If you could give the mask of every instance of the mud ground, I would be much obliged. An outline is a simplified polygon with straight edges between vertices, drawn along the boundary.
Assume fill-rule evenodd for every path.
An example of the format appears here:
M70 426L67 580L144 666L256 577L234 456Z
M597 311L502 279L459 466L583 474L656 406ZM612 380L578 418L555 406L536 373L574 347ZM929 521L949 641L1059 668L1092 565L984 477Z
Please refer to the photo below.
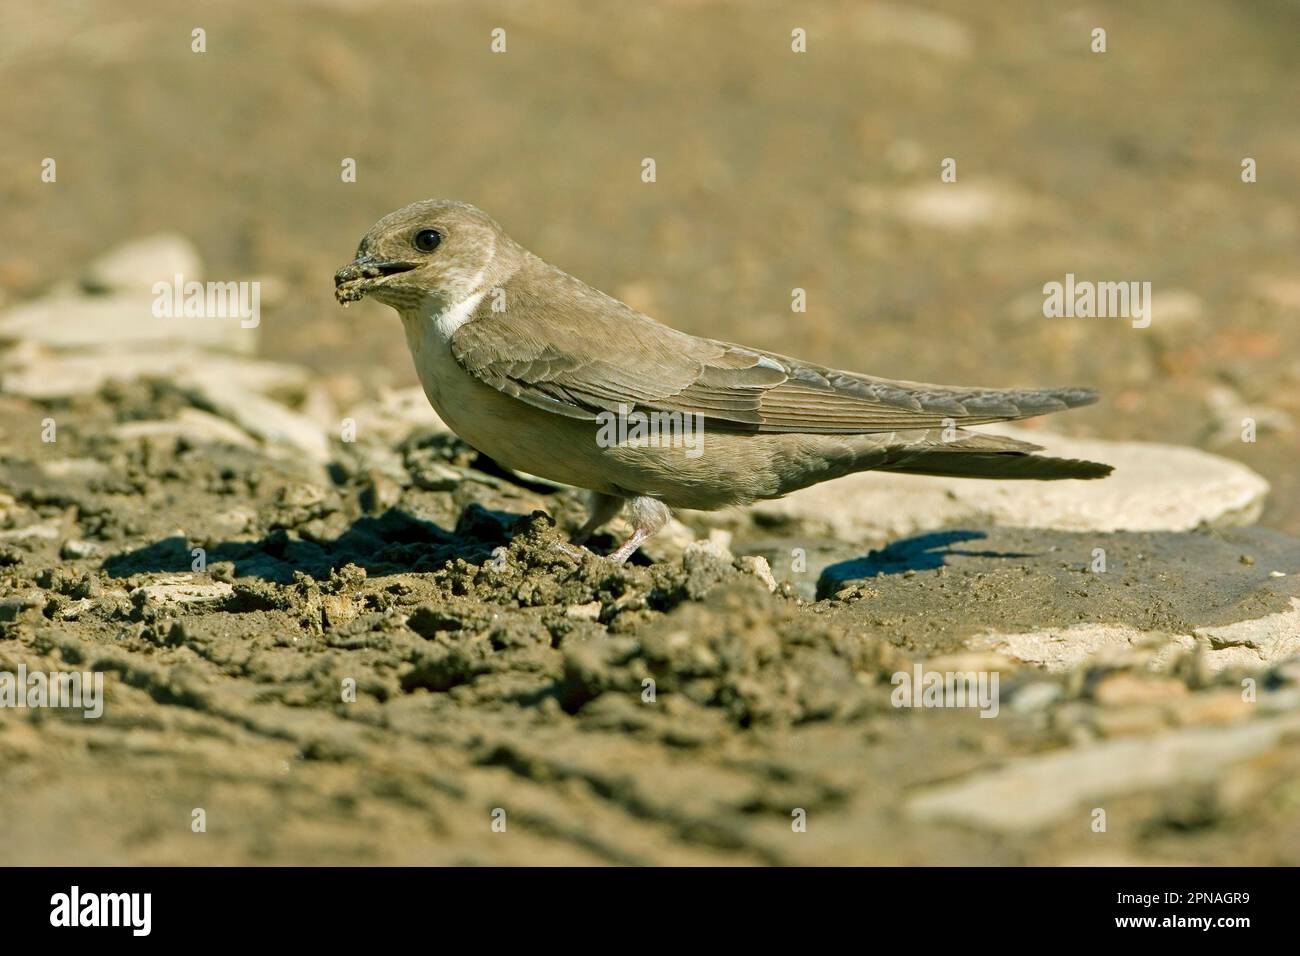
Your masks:
M1158 752L1192 729L1224 732L1286 720L1300 695L1300 668L1284 661L1245 669L1204 667L1206 648L1159 639L1059 672L969 644L980 634L1093 621L1167 634L1285 611L1300 575L1272 576L1271 569L1300 567L1300 542L1262 529L1100 536L990 529L938 532L814 570L825 598L809 602L779 566L777 591L717 540L620 569L593 555L577 563L555 546L579 519L578 498L477 469L475 453L449 435L418 431L397 447L387 495L344 445L327 482L304 463L170 434L142 437L119 426L166 419L183 402L166 383L135 383L59 408L60 442L0 462L6 498L0 670L81 670L106 674L106 711L98 721L59 711L5 711L0 722L0 810L6 859L15 863L828 863L1297 862L1295 732L1214 777L1133 783L1105 796L1108 832L1092 833L1086 798L1046 824L986 825L932 818L912 805L932 790L1027 760L1137 738ZM996 720L969 710L901 710L891 705L891 676L921 661L936 669L998 671L1003 685ZM0 421L10 430L33 412L9 400ZM1240 679L1258 679L1260 702L1241 704ZM1086 570L1098 542L1109 554L1106 574ZM207 570L192 571L197 547Z
M565 269L677 327L890 377L982 385L1093 384L1106 398L1053 424L1072 435L1193 445L1249 464L1274 485L1259 527L1094 535L962 525L884 544L827 540L736 521L732 538L658 542L630 567L564 558L554 544L581 519L579 497L504 473L449 435L419 430L351 447L330 437L326 462L215 425L228 411L177 378L128 379L64 399L0 394L0 670L85 670L105 675L105 715L0 709L0 863L71 864L838 864L1300 864L1299 486L1295 422L1300 418L1300 146L1294 3L1094 4L1084 11L1035 3L582 3L228 2L197 12L158 0L109 5L50 0L39 16L0 10L0 76L17 94L0 102L0 309L42 296L119 242L165 230L191 238L215 279L265 279L268 295L257 354L308 367L314 394L283 397L287 407L324 402L333 416L415 378L396 317L373 302L338 310L329 279L376 217L415 199L448 195L483 205L519 240ZM1112 320L1044 321L1041 286L1065 276L1149 280L1164 299L1147 331ZM916 666L1000 676L1000 710L895 708L892 678ZM961 199L938 201L938 160L957 158ZM1110 34L1105 58L1086 53L1087 31L1100 22ZM811 53L791 60L789 28L807 26ZM31 174L48 155L59 158L57 186ZM209 33L207 54L189 51L196 15ZM508 55L488 52L495 26L509 31ZM807 289L809 312L790 314L791 288ZM1259 160L1258 183L1239 181L1243 156ZM358 159L358 181L340 182L341 158ZM657 158L658 182L639 181L644 156ZM1258 442L1239 440L1244 416L1259 422ZM40 441L44 419L58 422L58 442Z

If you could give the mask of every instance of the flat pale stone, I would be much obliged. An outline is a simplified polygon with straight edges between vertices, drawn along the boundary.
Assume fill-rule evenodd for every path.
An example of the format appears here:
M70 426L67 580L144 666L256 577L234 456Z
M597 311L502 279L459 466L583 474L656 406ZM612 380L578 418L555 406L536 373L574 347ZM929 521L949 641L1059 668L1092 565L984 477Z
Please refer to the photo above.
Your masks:
M1048 433L1005 426L983 429L1045 446L1043 454L1109 463L1116 471L1101 480L1023 481L945 478L867 472L855 474L798 491L782 499L754 504L752 514L799 525L807 532L825 534L851 542L886 540L959 523L1080 531L1186 531L1205 525L1220 527L1251 524L1260 516L1269 484L1246 465L1193 448L1148 443L1069 439Z
M1291 609L1263 617L1222 626L1198 628L1195 632L1197 636L1208 640L1211 648L1206 657L1222 666L1259 666L1300 654L1300 599L1291 598Z
M1067 672L1087 660L1116 661L1137 648L1165 646L1156 653L1155 663L1159 665L1179 651L1193 648L1194 638L1147 631L1125 624L1104 624L1088 623L1061 627L1052 627L1025 633L986 633L972 638L968 643L975 648L992 650L1038 666L1051 673Z
M110 467L104 462L94 458L83 457L69 458L52 459L40 462L38 466L41 472L50 478L86 481L105 476L110 473Z
M202 281L203 266L199 253L191 241L179 234L164 233L126 242L91 262L82 276L82 283L86 288L96 290L149 292L155 283L161 281L172 283L177 273L186 281Z
M126 441L152 438L183 439L192 444L224 444L255 449L256 443L244 430L224 419L193 408L181 408L175 419L161 420L131 421L115 426L112 431L113 437Z
M131 347L173 347L250 354L257 348L259 326L244 328L238 318L160 317L153 315L153 294L138 291L92 296L59 293L11 307L0 315L0 341L27 341L39 343L60 351Z
M1158 670L1179 652L1193 649L1198 640L1203 644L1203 660L1212 673L1232 667L1258 668L1300 655L1300 599L1292 598L1288 610L1226 625L1198 627L1191 636L1144 630L1125 624L1081 624L1013 634L990 632L970 639L973 647L1001 652L1056 673L1068 671L1091 659L1102 661L1118 658L1139 647L1156 648L1151 665Z
M86 559L100 556L103 551L102 545L92 541L74 538L64 542L60 550L60 557L70 560Z
M209 380L195 382L190 390L194 399L218 416L234 423L244 431L260 439L268 445L294 449L307 455L312 462L320 464L330 461L331 449L327 435L318 423L264 396Z
M1174 702L1167 708L1177 722L1184 725L1217 724L1228 723L1254 716L1258 704L1243 699L1242 692L1236 689L1229 689L1217 692L1211 691L1187 696Z
M924 822L956 823L1004 833L1030 832L1052 824L1071 813L1079 816L1081 833L1090 808L1120 795L1218 779L1229 766L1275 747L1284 737L1300 730L1300 714L1283 718L1260 720L1234 726L1177 730L1145 737L1120 739L1013 761L1002 768L922 792L908 801L907 810L912 819Z
M35 349L19 348L0 355L0 391L36 399L62 398L97 392L111 379L128 381L143 377L164 378L183 383L200 379L259 393L300 388L306 380L307 370L287 364L194 351L188 348L164 351L112 349L91 353L55 355Z
M9 540L43 539L54 540L60 537L60 525L58 521L34 524L19 528L7 529L0 530L0 541Z
M197 581L188 576L176 576L162 579L137 589L145 595L149 603L167 603L190 604L218 603L231 595L234 591L230 584L221 581L205 582Z
M1178 680L1166 678L1139 677L1131 673L1121 672L1105 676L1093 690L1093 698L1104 707L1124 707L1136 705L1157 704L1186 697L1189 693L1186 684Z
M343 418L351 419L355 427L355 440L360 443L377 443L389 446L397 446L417 430L445 432L449 430L434 410L421 388L415 386L396 390L384 390L376 400L357 406L338 418L341 423Z
M1064 690L1059 684L1043 681L1038 681L1024 686L1013 692L1011 699L1011 708L1013 712L1020 714L1027 714L1045 710L1064 696Z
M967 651L930 658L924 662L925 671L956 672L988 672L1011 673L1017 670L1021 663L1015 659L995 652L983 651Z

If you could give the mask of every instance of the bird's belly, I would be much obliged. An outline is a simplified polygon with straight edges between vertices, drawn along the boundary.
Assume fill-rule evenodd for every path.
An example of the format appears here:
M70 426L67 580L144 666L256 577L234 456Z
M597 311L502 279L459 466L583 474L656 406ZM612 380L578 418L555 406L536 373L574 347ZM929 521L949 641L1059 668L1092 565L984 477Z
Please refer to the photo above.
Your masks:
M545 412L512 398L475 379L456 362L448 345L434 329L412 335L408 324L408 341L421 385L434 410L455 433L479 451L506 467L555 481L612 494L620 493L602 466L593 424Z

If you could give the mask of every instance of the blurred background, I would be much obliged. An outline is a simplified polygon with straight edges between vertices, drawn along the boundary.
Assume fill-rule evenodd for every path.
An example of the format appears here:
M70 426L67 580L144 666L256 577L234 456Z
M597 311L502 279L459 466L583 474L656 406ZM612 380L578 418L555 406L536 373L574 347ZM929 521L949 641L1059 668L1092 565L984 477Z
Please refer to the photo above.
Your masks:
M1248 463L1275 484L1262 524L1300 533L1296 423L1300 418L1300 136L1299 5L1292 2L889 2L403 2L399 0L228 0L220 4L4 0L0 7L0 196L0 306L39 296L118 243L163 231L185 235L199 248L209 278L275 280L256 349L261 356L310 364L340 404L415 379L396 315L368 301L345 312L332 301L332 275L376 218L415 199L452 196L482 205L520 242L567 271L672 325L874 374L963 385L1098 385L1104 401L1050 425L1079 434L1197 445ZM1142 331L1119 319L1044 319L1042 286L1070 274L1098 281L1151 281L1155 321ZM42 158L58 159L57 183L40 181ZM940 184L940 162L957 160L957 183ZM1090 52L1092 28L1107 30L1107 53ZM1242 418L1257 420L1258 442L1240 441ZM790 312L794 287L807 289L807 313ZM791 29L807 30L807 53L791 52ZM1258 162L1258 183L1241 182L1243 158ZM657 182L641 182L641 161L656 160ZM492 29L505 29L506 53L491 52ZM194 28L206 30L206 53L190 51ZM356 159L356 183L341 181L341 162Z

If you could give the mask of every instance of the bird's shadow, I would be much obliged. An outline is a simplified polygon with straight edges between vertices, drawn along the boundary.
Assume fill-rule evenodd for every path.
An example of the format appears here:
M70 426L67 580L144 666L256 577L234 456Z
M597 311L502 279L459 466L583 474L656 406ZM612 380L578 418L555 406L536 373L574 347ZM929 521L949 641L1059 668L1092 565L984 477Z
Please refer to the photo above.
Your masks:
M981 550L957 549L953 545L988 538L987 532L972 530L949 530L921 534L893 542L881 549L871 551L865 556L828 565L822 572L818 591L822 592L836 583L883 575L890 575L937 569L946 565L950 557L966 557L1003 559L1031 557L1028 553Z
M208 566L221 562L233 563L235 577L251 577L282 584L292 582L297 572L318 580L327 580L334 570L352 563L366 570L368 576L437 571L458 558L473 562L485 561L494 549L508 542L524 515L493 511L473 503L463 511L453 531L397 508L355 520L341 535L329 540L314 540L290 534L284 529L273 530L259 539L221 542L195 554L195 545L179 535L165 538L143 547L111 556L104 561L103 570L116 579L142 573L193 572L200 559Z

